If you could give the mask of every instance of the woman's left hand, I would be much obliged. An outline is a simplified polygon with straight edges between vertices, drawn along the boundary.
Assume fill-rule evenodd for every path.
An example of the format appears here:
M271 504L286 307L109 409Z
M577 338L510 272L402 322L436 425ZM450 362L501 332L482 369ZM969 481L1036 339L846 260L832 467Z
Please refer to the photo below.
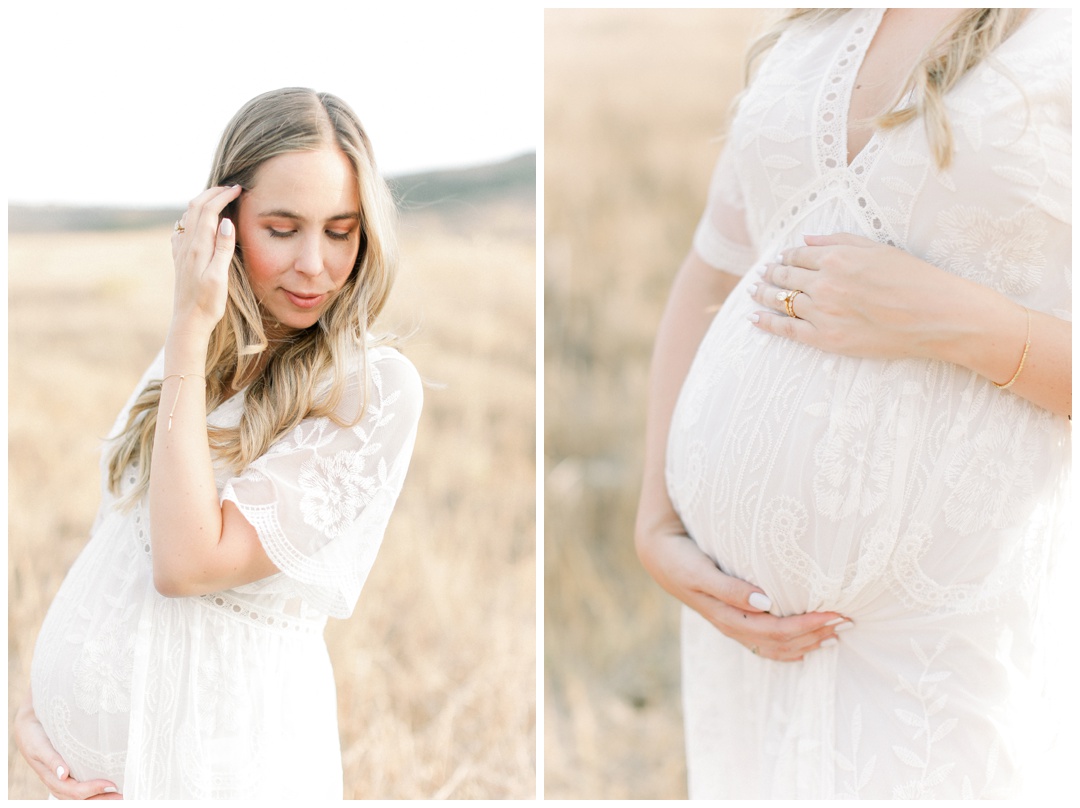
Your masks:
M841 233L828 236L805 236L806 247L796 247L782 252L777 263L765 265L761 282L750 287L753 298L767 308L750 316L758 328L832 353L880 359L939 356L941 342L950 338L941 330L967 292L968 283L898 248L886 246L859 236ZM795 316L788 316L783 296L793 290L800 290L791 303Z

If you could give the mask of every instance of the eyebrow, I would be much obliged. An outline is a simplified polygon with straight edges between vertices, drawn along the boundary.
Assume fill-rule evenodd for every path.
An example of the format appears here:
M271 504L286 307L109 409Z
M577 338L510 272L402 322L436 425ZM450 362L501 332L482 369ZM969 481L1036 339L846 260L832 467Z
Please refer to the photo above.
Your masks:
M306 222L305 218L294 212L283 209L276 209L258 214L260 218L283 218L295 220L301 222ZM327 221L359 221L360 217L359 212L351 212L338 214L328 217Z

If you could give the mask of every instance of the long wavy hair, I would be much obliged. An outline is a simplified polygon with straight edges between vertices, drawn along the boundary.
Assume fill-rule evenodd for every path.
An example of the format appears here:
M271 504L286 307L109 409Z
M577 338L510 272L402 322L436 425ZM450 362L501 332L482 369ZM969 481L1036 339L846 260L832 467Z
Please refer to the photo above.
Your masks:
M953 136L943 98L968 71L988 57L996 47L1013 33L1023 20L1029 9L994 9L966 9L929 44L886 112L870 121L874 127L887 130L904 124L917 118L922 119L935 163L939 169L946 169L952 161ZM772 48L785 30L798 20L812 22L827 21L837 18L849 9L790 9L749 47L745 64L745 77L748 85L758 59ZM902 103L913 87L916 91L910 104Z
M358 257L348 279L315 325L272 343L267 338L263 312L250 285L244 265L242 244L238 244L231 262L225 315L212 331L205 366L207 412L213 410L238 390L246 388L244 411L237 427L208 429L212 451L236 473L265 453L276 440L309 416L327 416L346 426L335 413L348 381L356 376L355 356L361 356L364 391L367 383L367 347L380 341L369 337L370 327L386 302L397 269L396 211L390 191L378 173L371 145L356 114L338 97L304 88L287 88L264 93L245 104L227 125L216 151L207 187L239 185L249 190L256 183L260 167L271 158L286 153L336 147L349 159L357 178L360 217ZM122 432L114 440L107 454L109 488L129 508L147 491L162 380L151 380L134 402ZM125 469L135 466L135 484L122 492ZM223 214L236 221L236 201ZM363 400L351 424L359 420L364 410ZM271 351L264 363L261 354Z

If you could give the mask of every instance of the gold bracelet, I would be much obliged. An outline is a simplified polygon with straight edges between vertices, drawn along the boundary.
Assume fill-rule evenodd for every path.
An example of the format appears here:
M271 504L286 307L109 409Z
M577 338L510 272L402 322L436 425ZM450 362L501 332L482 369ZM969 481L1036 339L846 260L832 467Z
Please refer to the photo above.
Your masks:
M1027 307L1023 307L1027 318L1027 332L1024 349L1018 366L1015 372L1009 381L1003 384L994 383L997 388L1003 390L1010 388L1018 378L1023 370L1030 347L1031 320L1030 311Z
M172 421L182 388L183 382L187 377L192 376L205 380L204 376L196 374L171 374L162 378L162 385L167 379L176 377L180 379L173 405L168 417L167 431L171 432Z

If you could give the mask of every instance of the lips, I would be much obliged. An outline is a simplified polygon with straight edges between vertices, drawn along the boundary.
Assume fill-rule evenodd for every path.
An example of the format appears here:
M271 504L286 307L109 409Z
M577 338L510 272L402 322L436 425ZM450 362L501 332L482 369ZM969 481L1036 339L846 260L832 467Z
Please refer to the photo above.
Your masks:
M299 308L306 309L311 309L321 304L326 299L327 294L323 293L319 294L295 293L287 290L282 290L291 303Z

